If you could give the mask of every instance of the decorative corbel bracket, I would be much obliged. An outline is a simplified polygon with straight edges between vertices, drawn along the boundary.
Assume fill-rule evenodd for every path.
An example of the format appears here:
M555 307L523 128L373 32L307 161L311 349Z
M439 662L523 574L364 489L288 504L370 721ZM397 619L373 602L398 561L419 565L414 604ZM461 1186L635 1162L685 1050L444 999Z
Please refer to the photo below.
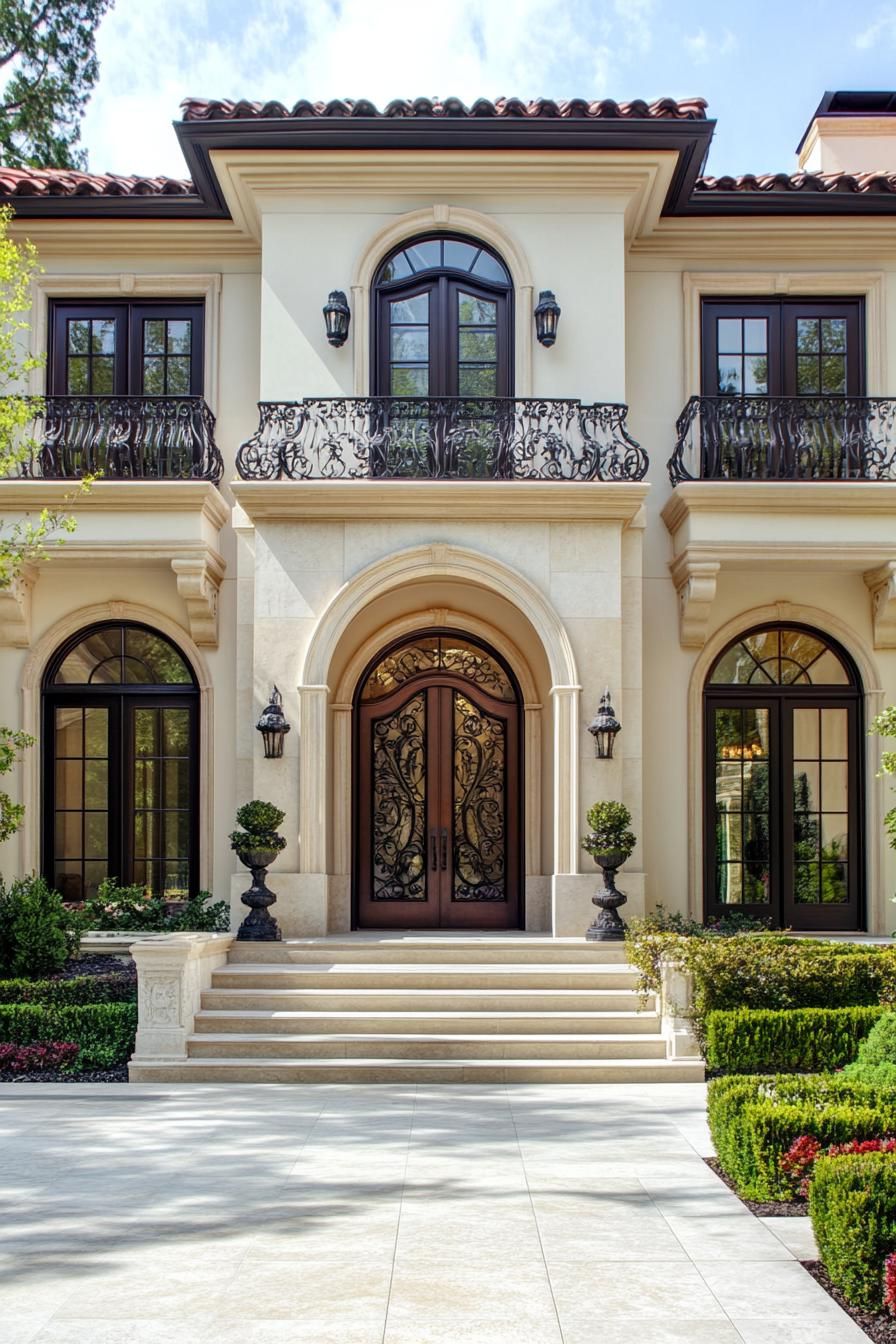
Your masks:
M864 580L871 593L874 645L876 649L896 649L896 560L889 560L882 565L864 573Z
M0 589L0 645L24 648L29 647L31 634L31 607L32 589L37 577L38 569L34 564L26 564L7 587Z
M685 551L671 563L670 568L678 594L679 608L680 643L683 647L702 648L707 640L712 605L716 596L718 574L721 566L719 561L691 559Z
M204 553L174 556L171 561L171 567L176 577L178 593L186 605L190 634L198 646L218 647L218 594L225 567L222 558L213 551L207 549Z

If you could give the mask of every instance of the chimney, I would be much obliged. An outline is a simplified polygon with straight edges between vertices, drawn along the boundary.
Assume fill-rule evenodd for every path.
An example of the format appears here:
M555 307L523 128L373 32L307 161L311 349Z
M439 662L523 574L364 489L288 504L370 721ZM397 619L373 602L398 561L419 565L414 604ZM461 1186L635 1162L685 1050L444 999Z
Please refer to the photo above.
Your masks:
M896 92L860 92L839 91L825 93L797 148L799 170L811 173L849 173L896 172Z

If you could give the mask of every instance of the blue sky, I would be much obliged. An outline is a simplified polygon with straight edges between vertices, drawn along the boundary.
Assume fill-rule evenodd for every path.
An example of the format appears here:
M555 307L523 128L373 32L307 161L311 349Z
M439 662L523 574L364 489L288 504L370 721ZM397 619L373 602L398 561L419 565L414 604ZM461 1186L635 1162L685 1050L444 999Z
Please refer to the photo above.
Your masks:
M368 97L380 104L399 96L568 96L630 98L704 96L718 125L708 167L710 173L792 170L796 145L824 89L896 88L896 0L758 0L725 6L696 0L391 0L185 0L118 0L97 35L101 75L82 128L92 170L182 175L184 168L171 127L182 96L273 98L289 103L299 98Z

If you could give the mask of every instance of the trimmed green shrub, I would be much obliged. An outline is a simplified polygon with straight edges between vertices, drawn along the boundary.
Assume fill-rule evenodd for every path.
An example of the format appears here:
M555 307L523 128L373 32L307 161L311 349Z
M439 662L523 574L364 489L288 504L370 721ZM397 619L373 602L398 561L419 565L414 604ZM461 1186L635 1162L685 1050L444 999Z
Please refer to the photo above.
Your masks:
M110 1067L127 1062L133 1052L137 1022L137 1005L130 1003L105 1003L74 1006L47 1006L31 1004L0 1005L0 1041L15 1044L34 1044L52 1041L72 1042L79 1046L78 1067L82 1069Z
M763 1201L791 1199L798 1191L798 1179L782 1167L781 1160L798 1137L811 1136L824 1145L896 1134L896 1087L875 1087L838 1076L810 1075L768 1075L747 1077L730 1076L711 1080L708 1089L708 1122L720 1164L744 1198Z
M0 1005L26 1003L61 1006L113 1002L136 1002L136 978L125 973L111 973L92 976L79 976L63 980L38 980L16 979L0 980Z
M210 903L210 893L201 892L187 900L182 910L171 913L165 900L148 892L142 885L121 886L115 879L107 879L100 884L96 895L87 899L77 912L76 919L81 930L136 932L225 931L229 928L229 904L224 901Z
M705 1022L706 1062L710 1069L730 1074L749 1074L786 1071L815 1072L837 1070L852 1061L884 1020L892 1019L896 1028L896 1016L880 1006L869 1007L809 1008L786 1010L745 1009L709 1012ZM894 1062L891 1077L864 1081L896 1081L896 1066ZM894 1030L892 1059L896 1062L896 1034Z
M667 958L676 961L694 976L694 1002L691 1016L696 1036L705 1044L707 1015L712 1011L752 1008L775 1010L816 1007L832 1008L896 1003L896 947L829 942L765 933L740 933L730 937L707 934L700 936L641 926L642 921L632 920L626 936L628 960L639 968L641 991L656 993L660 987L660 963Z
M42 877L31 876L11 883L8 888L0 878L0 974L28 977L46 976L61 969L72 949L67 932L68 918L60 895L48 886Z
M896 1084L896 1012L887 1012L880 1018L859 1048L858 1057L845 1071L846 1075L860 1082L883 1084Z
M884 1265L887 1257L896 1247L896 1155L887 1153L870 1153L861 1155L823 1156L816 1161L809 1192L809 1211L821 1258L833 1283L855 1307L880 1312L884 1299Z

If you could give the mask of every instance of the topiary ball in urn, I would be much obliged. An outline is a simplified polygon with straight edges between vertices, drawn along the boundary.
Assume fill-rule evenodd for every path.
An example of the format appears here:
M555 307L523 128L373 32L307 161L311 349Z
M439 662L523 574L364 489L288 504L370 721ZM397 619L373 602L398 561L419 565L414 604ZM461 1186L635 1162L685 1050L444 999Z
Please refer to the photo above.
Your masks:
M270 915L269 908L278 899L265 883L267 869L287 843L285 838L277 832L277 828L283 821L286 814L271 803L254 800L237 809L236 819L239 829L230 834L230 842L240 861L252 871L252 885L241 897L242 903L249 907L250 912L241 924L236 936L237 940L250 941L280 941L282 935L276 920Z
M637 842L631 828L631 814L624 804L612 801L596 803L588 812L587 819L591 831L581 840L582 848L591 855L602 870L604 889L593 896L592 901L600 911L584 935L588 941L618 941L624 939L625 925L617 909L626 902L627 896L616 888L615 877L617 871L631 855Z

